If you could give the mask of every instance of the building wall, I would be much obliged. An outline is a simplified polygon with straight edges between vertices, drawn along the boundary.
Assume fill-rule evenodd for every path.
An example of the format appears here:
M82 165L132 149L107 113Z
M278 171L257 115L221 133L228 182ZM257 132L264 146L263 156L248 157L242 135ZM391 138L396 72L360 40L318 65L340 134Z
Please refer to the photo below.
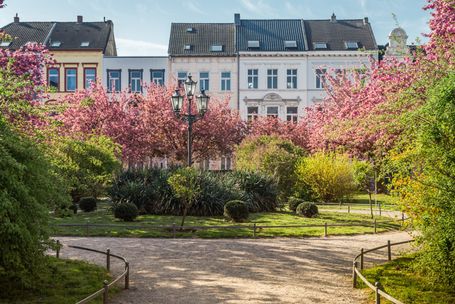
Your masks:
M57 100L69 93L65 89L65 68L77 68L77 90L84 88L84 68L96 68L96 77L100 79L102 72L103 55L101 50L99 51L52 51L51 53L56 63L47 67L46 71L46 77L48 77L48 68L59 68L59 87L57 88L55 93L51 93L48 100Z
M175 87L177 87L177 76L179 72L185 72L190 73L195 81L199 81L200 72L209 72L209 89L206 93L212 97L222 99L229 97L229 103L232 109L237 109L237 103L238 99L237 94L237 61L236 57L214 57L171 57L169 61L169 76L170 80ZM231 91L221 91L221 72L231 72Z
M267 116L267 107L271 106L273 107L278 106L278 117L286 121L287 107L298 107L298 117L303 116L306 108L322 100L325 96L324 88L316 88L316 69L325 69L329 70L342 69L348 70L370 65L369 58L372 54L364 52L310 52L290 53L282 52L278 53L266 52L259 53L247 52L240 54L239 65L239 76L240 82L239 86L240 114L243 119L247 120L247 106L258 107L259 112L259 116ZM267 89L267 69L278 69L278 84L277 89ZM297 69L297 89L287 88L287 69ZM249 88L248 79L248 69L258 69L258 89ZM377 52L372 55L377 57Z
M107 70L121 70L121 90L128 88L130 86L129 81L129 70L143 70L143 83L150 83L151 79L151 70L164 70L164 82L168 83L169 79L168 68L168 57L163 56L149 57L115 56L111 57L103 57L102 85L107 86Z

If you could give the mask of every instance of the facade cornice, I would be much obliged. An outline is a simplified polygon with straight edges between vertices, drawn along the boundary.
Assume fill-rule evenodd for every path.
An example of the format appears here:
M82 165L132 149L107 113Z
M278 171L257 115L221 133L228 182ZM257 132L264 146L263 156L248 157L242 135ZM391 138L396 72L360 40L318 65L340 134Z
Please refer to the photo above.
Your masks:
M305 52L239 52L240 57L368 57L372 55L377 55L379 51L360 51L356 52L348 51L350 52L344 51L334 51L330 52L312 51Z

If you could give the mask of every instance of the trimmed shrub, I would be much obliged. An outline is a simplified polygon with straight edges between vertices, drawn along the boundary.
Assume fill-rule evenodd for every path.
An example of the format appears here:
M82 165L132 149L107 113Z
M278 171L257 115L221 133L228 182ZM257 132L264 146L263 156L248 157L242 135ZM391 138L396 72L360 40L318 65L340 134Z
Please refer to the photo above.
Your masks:
M74 214L77 214L78 207L77 204L73 204L69 206L68 209L72 211L73 211Z
M114 213L114 217L120 219L124 221L134 221L134 220L138 215L139 214L138 209L135 204L128 202L122 202L116 205L115 205L113 209Z
M310 217L308 218L314 217L318 215L318 209L316 205L314 203L310 202L304 202L300 204L299 204L296 209L296 213L299 215L303 215L305 217Z
M234 200L227 202L224 206L224 216L234 221L235 222L240 222L244 220L248 219L249 213L248 209L248 205L244 202L240 200Z
M91 212L97 209L97 200L93 197L82 197L79 201L79 207L82 211L87 212Z
M292 212L296 212L297 206L304 202L302 199L295 197L290 197L288 201L288 207Z

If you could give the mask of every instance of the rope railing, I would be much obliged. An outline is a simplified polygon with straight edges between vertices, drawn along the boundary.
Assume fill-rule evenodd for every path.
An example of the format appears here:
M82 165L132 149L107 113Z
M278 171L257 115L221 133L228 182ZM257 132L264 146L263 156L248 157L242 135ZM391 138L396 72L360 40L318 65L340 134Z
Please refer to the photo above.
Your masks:
M110 288L117 283L122 279L124 279L124 289L129 289L129 263L126 258L115 254L111 253L109 247L106 251L102 251L90 248L80 246L72 245L66 245L67 247L82 250L98 253L106 256L106 268L109 273L111 266L111 257L118 259L124 262L124 271L110 283L106 279L103 283L103 287L85 298L77 302L76 304L83 304L88 303L102 295L103 304L107 304L109 300L108 296ZM64 245L57 239L56 257L59 258L61 249Z
M353 288L357 288L357 283L358 277L368 287L374 291L375 295L375 303L380 304L381 296L395 304L405 304L397 299L396 299L379 288L379 282L376 282L373 284L364 277L361 272L364 268L364 258L365 254L382 249L387 248L387 257L388 261L392 261L392 251L391 247L394 246L410 243L415 240L410 240L393 243L388 240L386 245L384 245L365 250L366 249L362 248L360 254L356 255L353 261L353 269L352 273L353 279ZM360 271L358 268L360 265Z
M383 220L379 221L375 219L369 224L364 223L344 224L328 224L330 223L307 225L258 225L256 222L251 225L228 225L224 226L222 225L200 226L184 226L182 231L179 226L174 223L171 225L129 225L109 224L81 223L59 224L52 225L55 227L79 227L85 229L86 236L89 236L89 228L114 228L129 229L133 230L137 229L150 230L166 230L170 232L173 238L176 238L177 233L194 232L199 230L222 229L251 229L253 238L257 237L258 232L263 229L300 228L324 228L324 235L326 238L329 234L328 228L333 227L371 227L374 233L376 233L381 224L386 224L397 223L397 221L392 219L390 220ZM407 219L403 217L400 221L402 227L404 223Z

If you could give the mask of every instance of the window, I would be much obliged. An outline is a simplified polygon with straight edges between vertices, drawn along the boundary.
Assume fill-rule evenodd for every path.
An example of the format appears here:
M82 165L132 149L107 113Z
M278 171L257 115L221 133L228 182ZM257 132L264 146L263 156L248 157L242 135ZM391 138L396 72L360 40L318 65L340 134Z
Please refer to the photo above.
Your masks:
M231 72L222 72L221 75L221 91L230 91L231 89Z
M297 48L297 42L295 41L284 41L284 44L285 48Z
M84 42L81 42L80 46L83 47L88 47L90 44L90 42L86 41L82 41Z
M316 69L316 88L320 89L324 88L325 79L326 69Z
M131 92L137 93L142 92L143 71L144 70L129 70L129 85Z
M345 44L346 48L349 49L358 49L359 47L357 42L353 41L346 41Z
M49 68L48 71L48 85L57 89L58 91L59 89L59 68Z
M185 30L190 33L191 33L195 32L195 28L191 27L189 27Z
M224 171L225 170L231 170L231 157L227 156L225 157L221 157L221 167L220 169Z
M178 86L179 88L183 87L183 85L187 78L187 72L178 72L177 76L178 82Z
M314 45L314 49L327 49L327 44L324 42L316 42L312 45Z
M297 87L297 69L288 69L287 72L287 88L290 89L296 89Z
M277 106L273 106L271 107L267 107L267 117L274 118L278 118L278 108Z
M256 40L249 40L247 46L248 44L248 48L259 48L260 46L260 42Z
M107 83L108 91L111 92L116 92L121 91L121 70L107 70Z
M206 171L210 169L210 160L208 159L204 159L206 160L202 160L200 163L200 168L201 170L205 170Z
M222 52L223 50L223 45L212 45L210 49L211 52Z
M163 70L151 70L151 81L156 84L159 85L164 85L164 75L165 71Z
M209 91L209 73L207 72L200 72L199 79L199 84L201 92L203 90Z
M298 117L298 108L294 106L289 106L291 107L287 107L286 119L287 121L297 123Z
M84 88L90 88L92 82L96 82L96 68L84 68Z
M249 69L248 72L248 88L251 89L257 89L258 87L258 69Z
M278 79L278 70L276 69L268 69L267 72L267 88L270 89L277 89Z
M65 68L65 83L66 83L65 87L65 91L75 91L77 88L77 69L75 68Z
M257 119L258 117L258 108L257 106L255 107L248 107L247 110L247 121L253 121Z
M51 47L60 47L61 46L61 42L59 41L54 41L52 42L51 43Z
M188 51L192 49L192 45L188 44L184 45L184 50L187 50Z

